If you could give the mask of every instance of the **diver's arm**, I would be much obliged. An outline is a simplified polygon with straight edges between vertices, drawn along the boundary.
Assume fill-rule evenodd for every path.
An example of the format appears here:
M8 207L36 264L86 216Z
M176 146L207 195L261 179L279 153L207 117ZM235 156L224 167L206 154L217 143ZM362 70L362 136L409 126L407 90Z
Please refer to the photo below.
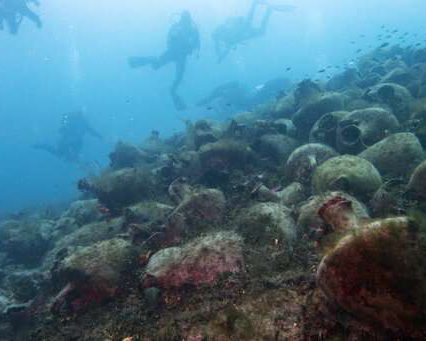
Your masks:
M218 63L220 63L228 56L231 51L231 49L227 46L225 46L220 52L218 56Z
M32 3L37 6L41 5L39 4L41 3L37 0L27 0L28 3Z
M101 135L93 128L91 126L87 125L86 129L87 133L93 137L94 137L101 140L103 138L102 135Z
M197 53L199 53L201 47L200 34L198 29L196 28L195 27L194 34L194 46L196 51L197 49Z

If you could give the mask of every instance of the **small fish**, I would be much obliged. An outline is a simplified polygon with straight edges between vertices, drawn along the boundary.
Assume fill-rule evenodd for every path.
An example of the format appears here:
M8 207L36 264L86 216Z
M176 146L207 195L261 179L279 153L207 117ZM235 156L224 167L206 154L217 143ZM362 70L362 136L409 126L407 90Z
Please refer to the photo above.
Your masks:
M209 111L213 109L213 107L209 106L205 108L208 110L209 110Z
M355 41L351 41L350 44L355 44L356 42Z
M327 70L326 69L322 69L317 72L319 73L323 73Z
M384 48L390 45L390 43L386 42L382 44L378 47L380 48Z
M417 43L416 45L415 43L415 47L417 47L421 45L421 43Z
M358 53L362 52L362 49L359 49L355 52Z
M292 68L291 67L287 67L286 70L287 72L291 70Z
M396 29L392 31L392 33L396 33L400 30Z

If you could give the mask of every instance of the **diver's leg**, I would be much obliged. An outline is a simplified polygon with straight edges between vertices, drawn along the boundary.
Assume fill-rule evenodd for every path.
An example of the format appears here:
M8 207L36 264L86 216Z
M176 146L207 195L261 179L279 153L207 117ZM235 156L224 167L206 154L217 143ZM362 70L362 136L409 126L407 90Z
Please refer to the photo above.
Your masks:
M42 23L40 18L37 14L32 11L27 7L24 7L19 10L20 14L24 17L26 17L37 25L38 29L42 27Z
M57 157L59 156L57 148L58 147L47 144L34 144L32 147L37 150L42 150L47 152Z
M183 79L185 73L186 67L186 57L183 57L176 60L176 71L175 78L170 90L171 95L175 106L177 110L184 110L186 107L186 105L182 99L177 93L177 90Z
M229 54L231 52L231 48L230 48L226 46L226 47L223 48L220 55L218 59L218 62L221 63Z
M161 68L167 64L173 61L174 61L173 54L170 50L166 50L163 54L154 60L152 64L153 69L157 70L157 69Z
M219 61L220 59L222 49L222 45L220 41L217 37L215 37L213 38L214 42L214 47L216 55L218 59Z
M186 57L185 57L177 59L176 62L176 69L175 78L171 88L172 91L175 92L181 83L183 79L186 68Z
M15 35L17 34L20 24L15 15L10 15L5 18L7 25L9 28L9 30L10 34Z
M249 24L250 22L250 25L253 21L255 15L256 9L258 5L266 3L264 2L266 1L258 0L253 0L251 7L248 13L246 18Z
M266 32L267 27L269 23L270 18L272 14L273 10L272 8L268 7L268 8L266 11L262 20L260 28L255 30L255 36L261 36L265 34Z

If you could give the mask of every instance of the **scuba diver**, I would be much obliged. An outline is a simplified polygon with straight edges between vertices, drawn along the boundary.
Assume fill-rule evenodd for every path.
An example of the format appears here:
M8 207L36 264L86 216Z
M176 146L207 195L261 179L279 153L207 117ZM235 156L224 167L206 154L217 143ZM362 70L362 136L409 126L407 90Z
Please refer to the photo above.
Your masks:
M22 21L25 17L35 23L38 28L42 28L42 23L40 17L35 13L28 7L28 3L32 3L39 7L39 0L0 0L0 30L3 30L5 21L9 29L10 34L15 35L17 34Z
M81 111L77 111L63 115L61 127L59 131L59 139L55 145L45 144L36 144L32 146L36 149L45 151L68 162L75 163L79 162L81 152L83 148L84 136L89 135L98 139L102 139L101 135L91 127Z
M220 85L213 89L209 95L202 99L197 103L197 106L202 106L208 109L214 109L223 113L229 113L238 111L242 111L248 109L249 95L249 89L239 82L237 81L232 81Z
M202 106L209 110L214 109L222 113L229 113L247 110L251 110L258 105L265 103L271 100L275 100L291 87L291 83L288 79L282 78L274 78L252 88L246 86L237 81L233 81L222 84L213 89L211 93L197 103L197 106Z
M241 16L230 18L213 32L212 36L214 43L216 53L219 63L224 60L231 51L236 49L241 44L248 40L264 35L271 16L273 12L278 11L283 12L295 10L295 7L287 5L278 5L274 6L270 5L264 0L254 0L250 10L246 17ZM256 11L262 5L266 6L266 11L261 21L260 27L255 27L254 22Z
M180 20L171 27L168 34L166 51L158 57L130 57L128 61L131 68L136 68L146 66L150 66L155 70L156 70L170 63L175 63L176 67L176 72L174 81L170 89L170 92L174 103L177 110L182 110L186 108L186 105L176 92L183 79L186 67L187 58L195 51L200 49L200 41L199 32L188 11L183 11L180 17Z

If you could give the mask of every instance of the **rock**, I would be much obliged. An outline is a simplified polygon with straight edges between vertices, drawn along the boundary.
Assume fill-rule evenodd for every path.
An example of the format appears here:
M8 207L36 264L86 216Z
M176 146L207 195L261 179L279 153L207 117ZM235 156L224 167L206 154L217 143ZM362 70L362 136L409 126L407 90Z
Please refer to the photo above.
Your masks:
M312 175L317 167L327 160L338 155L332 148L321 144L306 144L293 151L286 163L285 168L286 180L291 182L295 181L304 184L310 184Z
M424 161L416 167L411 176L408 185L408 189L419 197L422 198L426 198L426 161Z
M298 204L303 201L306 197L305 189L302 184L301 184L297 182L293 182L283 189L282 191L276 192L280 200L280 203L287 207L292 207Z
M335 198L338 197L344 198L350 202L351 202L352 208L358 220L365 219L369 218L369 215L366 206L360 202L355 198L348 194L343 192L330 192L322 195L312 197L308 200L300 207L299 212L299 216L297 221L297 225L300 230L306 233L315 232L322 229L323 223L324 225L323 219L319 216L319 211L326 203Z
M132 204L147 198L153 194L154 186L150 174L143 170L132 168L126 168L116 171L109 171L100 176L89 181L82 179L79 183L79 189L94 194L98 199L100 203L104 205L109 209L115 211L120 209L125 206Z
M358 228L356 233L349 233L339 241L335 247L325 255L318 268L317 277L318 285L330 301L336 304L360 320L372 326L376 331L378 326L396 333L401 333L407 336L414 336L424 335L426 322L426 277L424 231L419 230L405 217L399 217L370 222Z
M357 70L354 68L347 68L345 71L332 77L327 83L326 86L327 91L337 91L354 86L359 79L359 75Z
M316 143L325 144L333 148L336 148L337 138L337 131L339 123L349 112L345 111L338 111L325 114L315 123L310 133L309 138L309 143Z
M156 202L142 202L135 205L129 207L124 210L125 224L131 224L154 223L160 224L165 222L173 210L173 206L171 206Z
M152 308L157 308L160 302L161 293L160 289L159 289L155 287L151 287L144 290L144 296L146 300L149 307Z
M130 242L120 239L111 239L105 241L99 242L87 247L81 248L76 251L62 260L54 276L62 282L68 283L54 301L52 309L56 312L61 312L68 309L72 312L78 312L89 307L91 304L98 304L102 302L106 299L114 296L121 283L122 274L135 262L136 255Z
M52 237L53 240L57 240L68 234L69 234L77 230L80 226L74 218L66 217L61 216L55 223L54 230Z
M415 135L411 133L396 133L371 146L360 154L358 156L367 160L373 164L383 176L396 177L404 176L405 177L410 175L414 169L424 158L424 153L421 144Z
M410 73L406 68L402 67L398 67L390 71L383 77L382 82L383 83L394 83L398 84L402 86L408 86L413 79L412 75Z
M382 76L381 75L379 72L372 72L366 75L356 83L359 87L364 89L370 87L372 87L381 81Z
M11 300L7 297L6 293L4 293L0 288L0 318L5 311L7 307L11 304Z
M279 98L275 106L274 111L274 116L277 117L289 118L296 110L295 99L293 95L292 94L290 95Z
M334 190L340 190L356 195L354 196L366 197L370 196L382 186L382 180L380 175L376 168L371 163L364 159L356 156L346 155L330 158L317 168L313 176L313 187L316 193L323 193Z
M249 164L252 157L252 152L248 145L232 140L220 140L214 143L209 143L201 147L199 153L199 157L202 169L205 171L213 170L214 171L225 171L231 169L244 169Z
M271 203L259 203L254 205L247 209L245 209L239 214L238 223L238 230L244 238L246 242L262 245L271 243L275 240L284 245L290 250L296 235L296 225L294 220L291 215L291 210L282 204L269 202Z
M43 269L51 270L55 263L74 251L79 247L86 247L95 243L111 239L124 232L123 228L124 218L116 218L108 221L93 223L85 225L73 232L64 236L56 241L54 248L47 253L43 263Z
M301 183L294 182L289 185L283 189L279 191L272 190L264 185L260 185L253 194L256 194L256 200L263 202L271 202L280 203L288 207L292 207L303 201L306 197L305 189Z
M343 110L344 104L344 98L341 94L337 93L327 93L320 96L302 107L293 115L292 120L295 125L296 126L301 137L308 137L310 131L318 119L325 114L336 111Z
M175 210L171 214L167 225L167 229L169 233L177 234L198 233L203 230L209 229L219 225L223 222L226 210L226 200L224 195L220 190L214 189L200 189L202 190L193 191L191 195L187 196Z
M283 119L278 119L273 122L273 125L276 129L279 134L286 135L291 137L295 137L296 133L296 128L291 120L282 118Z
M70 206L67 211L64 212L61 216L61 218L71 218L75 220L75 223L79 225L79 226L88 224L102 219L103 215L99 209L100 205L97 199L92 199L90 200L80 200L73 202Z
M43 257L50 247L50 241L43 238L38 221L7 221L0 225L0 250L5 253L10 260L17 264L20 264L29 267L35 267L40 263Z
M296 110L301 108L301 107L314 100L320 96L322 92L322 90L318 84L308 79L307 79L300 82L297 86L294 92L294 98Z
M413 99L408 89L400 85L393 83L382 83L373 87L367 91L365 97L372 101L381 103L386 105L391 108L392 112L397 118L401 122L405 122L409 118L410 112L410 105Z
M395 216L400 215L405 208L405 198L401 197L402 193L405 197L406 188L406 184L401 181L401 178L396 178L385 182L368 203L369 208L371 213L373 217L377 218L381 218L391 216Z
M175 247L163 249L154 254L151 258L145 270L146 273L144 281L147 287L155 286L166 288L180 287L186 284L197 286L204 284L208 285L212 285L219 279L222 274L239 272L243 270L242 238L235 233L222 231L210 234L196 239L180 247Z
M202 146L209 143L213 143L217 141L219 133L218 129L214 129L213 124L206 120L198 120L191 128L187 128L187 133L190 140L190 144L197 150Z
M268 157L272 159L277 162L285 162L293 151L299 144L296 140L288 136L279 134L268 134L261 137L256 145L255 149L260 155Z
M274 191L262 184L263 185L258 186L254 191L253 194L255 194L257 200L263 202L280 202L280 197L277 192Z
M43 273L36 270L32 271L24 270L26 271L17 271L12 273L7 276L6 281L6 287L8 287L13 295L13 298L18 302L24 303L29 301L33 299L40 293L41 285L42 281L45 280Z
M136 168L155 160L149 154L149 153L134 145L126 143L119 141L116 145L114 151L109 155L110 161L110 165L113 170L119 170L125 168Z
M399 127L399 123L395 116L384 109L378 108L369 108L365 109L354 111L347 115L339 122L337 130L337 148L340 152L349 153L358 153L367 147L372 145L378 142L393 132L397 131Z

